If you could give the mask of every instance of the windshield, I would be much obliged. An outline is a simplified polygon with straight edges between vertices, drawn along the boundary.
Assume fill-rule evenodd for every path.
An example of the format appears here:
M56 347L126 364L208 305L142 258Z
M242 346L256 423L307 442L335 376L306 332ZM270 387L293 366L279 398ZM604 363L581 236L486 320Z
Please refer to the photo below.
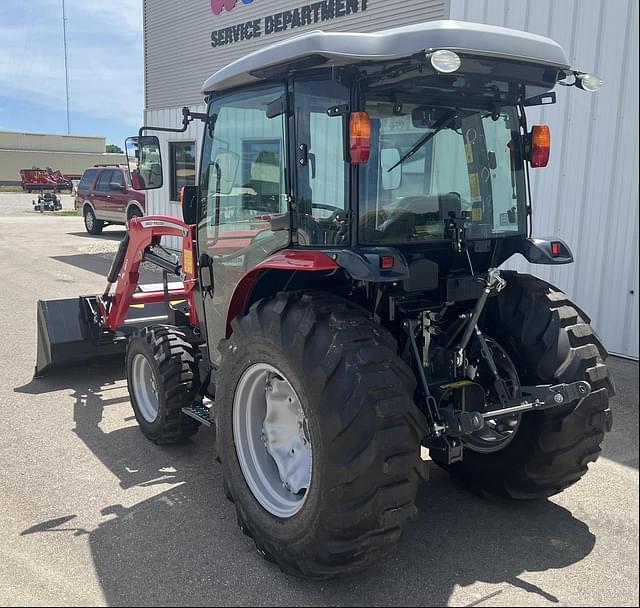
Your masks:
M371 120L373 145L369 162L360 166L359 207L359 241L366 244L388 244L411 243L445 239L453 220L463 221L468 239L486 239L522 233L525 228L525 204L523 171L519 156L518 119L515 107L498 108L494 111L424 106L371 99L365 104Z

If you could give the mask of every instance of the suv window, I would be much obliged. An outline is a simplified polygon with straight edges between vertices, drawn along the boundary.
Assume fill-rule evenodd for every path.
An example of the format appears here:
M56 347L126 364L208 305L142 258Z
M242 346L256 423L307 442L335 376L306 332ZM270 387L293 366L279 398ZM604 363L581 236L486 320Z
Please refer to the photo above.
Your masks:
M122 170L113 170L110 179L111 184L112 183L116 183L120 185L120 186L124 186L125 185L125 181L124 179Z
M85 190L91 188L94 182L97 173L97 169L90 169L85 171L78 185L77 190Z
M95 189L99 191L109 191L109 184L113 171L109 170L105 170L101 172L101 173L96 185Z

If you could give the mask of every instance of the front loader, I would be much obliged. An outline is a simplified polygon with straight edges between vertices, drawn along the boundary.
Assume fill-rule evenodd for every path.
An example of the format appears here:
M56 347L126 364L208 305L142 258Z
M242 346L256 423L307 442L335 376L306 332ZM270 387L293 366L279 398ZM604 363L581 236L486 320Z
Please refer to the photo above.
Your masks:
M605 362L607 355L586 314L558 289L536 277L500 269L516 253L535 265L572 263L570 247L559 238L532 238L529 168L546 166L551 149L548 126L527 127L526 108L554 102L556 84L595 91L600 80L570 67L562 49L552 40L518 31L445 20L367 34L310 32L258 50L216 72L203 86L208 112L196 114L185 107L183 128L158 131L184 131L193 119L204 123L198 183L182 190L183 219L160 216L134 218L111 268L105 293L77 300L39 303L38 375L53 366L104 355L125 356L129 395L143 435L158 444L185 441L203 425L213 427L227 495L234 502L240 528L254 539L258 551L290 574L322 579L359 571L387 553L416 513L416 491L428 474L421 447L457 480L481 494L513 500L542 499L577 483L598 456L605 431L610 430L613 387ZM160 142L146 125L126 143L134 188L162 187ZM153 263L163 271L163 284L146 290L138 286L140 263ZM178 238L181 253L169 253L162 239Z

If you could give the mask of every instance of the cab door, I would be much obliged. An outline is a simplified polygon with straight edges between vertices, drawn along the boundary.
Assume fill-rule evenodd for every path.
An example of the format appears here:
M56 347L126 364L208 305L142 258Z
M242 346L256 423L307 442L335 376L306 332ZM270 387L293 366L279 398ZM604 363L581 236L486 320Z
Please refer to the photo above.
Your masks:
M207 281L211 269L213 284L210 289L203 289L205 317L210 357L215 364L219 362L218 344L227 334L227 316L230 299L240 279L258 264L275 252L289 245L289 230L286 139L285 87L281 85L228 94L213 101L208 113L216 118L205 130L200 173L201 215L198 227L198 242L199 258L207 266L200 271Z

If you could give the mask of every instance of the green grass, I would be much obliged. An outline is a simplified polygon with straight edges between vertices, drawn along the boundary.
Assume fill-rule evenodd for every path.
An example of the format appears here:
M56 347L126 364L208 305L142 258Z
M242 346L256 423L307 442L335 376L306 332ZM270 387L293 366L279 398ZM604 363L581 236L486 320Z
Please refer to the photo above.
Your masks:
M54 215L59 216L72 216L79 217L77 211L69 210L61 210L63 211L58 211L54 212Z

